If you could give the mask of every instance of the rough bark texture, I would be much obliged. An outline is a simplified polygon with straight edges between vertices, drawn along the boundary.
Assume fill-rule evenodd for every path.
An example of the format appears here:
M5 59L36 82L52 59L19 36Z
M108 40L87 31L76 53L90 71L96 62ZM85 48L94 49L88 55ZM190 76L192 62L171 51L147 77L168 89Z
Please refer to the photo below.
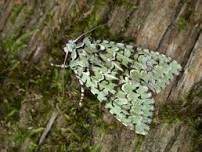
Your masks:
M101 0L45 0L41 1L37 0L0 0L0 51L1 55L0 74L1 87L0 94L0 151L5 152L18 151L22 152L32 151L37 148L39 139L53 111L57 110L59 114L49 135L41 146L40 151L81 151L122 152L196 152L201 150L202 134L201 128L202 124L201 114L202 108L202 32L201 28L202 14L202 0L107 0L109 1ZM156 109L150 134L144 137L136 134L114 120L108 112L102 109L102 107L95 98L88 93L83 108L78 110L76 101L79 97L79 84L70 71L64 72L49 66L51 62L58 63L62 63L63 55L62 48L69 39L73 39L82 33L94 27L104 23L107 25L97 29L91 34L93 38L105 39L128 42L134 42L136 45L162 52L175 59L183 65L183 72L162 92L156 96ZM65 93L63 93L63 85L65 88ZM64 74L65 80L62 79Z

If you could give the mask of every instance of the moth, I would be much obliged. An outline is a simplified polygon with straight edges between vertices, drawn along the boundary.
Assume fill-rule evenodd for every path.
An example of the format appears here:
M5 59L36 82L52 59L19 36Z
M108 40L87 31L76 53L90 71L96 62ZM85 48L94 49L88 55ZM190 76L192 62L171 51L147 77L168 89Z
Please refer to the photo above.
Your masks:
M95 95L99 101L104 103L105 106L114 117L127 127L134 130L137 134L146 135L150 128L149 126L152 120L152 116L154 109L154 100L153 95L158 93L168 85L175 75L179 74L181 67L176 61L171 59L171 58L157 52L127 44L104 40L92 40L88 37L82 35L74 40L69 40L64 48L65 56L64 63L58 66L71 69L79 80L81 87L81 97L80 102L82 102L84 95L84 86L89 89L91 93ZM69 64L66 64L67 60Z

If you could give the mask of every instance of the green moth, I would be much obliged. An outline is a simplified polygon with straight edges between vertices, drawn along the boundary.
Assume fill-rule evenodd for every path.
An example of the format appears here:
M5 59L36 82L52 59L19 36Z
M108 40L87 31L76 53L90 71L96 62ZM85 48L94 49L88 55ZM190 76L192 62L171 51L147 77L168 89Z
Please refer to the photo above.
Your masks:
M96 95L99 102L104 102L105 106L114 117L130 129L134 129L136 133L144 135L148 133L150 124L152 120L152 114L154 110L154 103L153 94L159 93L163 89L164 89L169 82L175 75L179 74L181 67L176 61L160 53L122 43L116 43L112 41L102 40L92 40L88 37L81 36L75 40L70 40L63 49L66 54L64 64L60 67L69 67L75 74L79 80L82 86L84 86L90 90L92 94ZM80 101L82 101L84 96L84 90L81 86L81 93L82 93ZM68 65L66 65L66 60L68 60Z

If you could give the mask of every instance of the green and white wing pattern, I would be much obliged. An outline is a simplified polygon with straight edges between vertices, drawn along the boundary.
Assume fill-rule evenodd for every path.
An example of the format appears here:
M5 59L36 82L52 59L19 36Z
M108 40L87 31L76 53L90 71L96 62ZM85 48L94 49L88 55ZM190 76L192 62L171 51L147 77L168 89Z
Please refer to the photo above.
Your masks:
M83 47L78 48L76 53L71 53L71 58L70 65L71 68L90 91L95 95L96 95L98 100L105 103L105 107L122 123L132 129L135 129L136 133L144 135L148 132L154 108L154 100L152 96L153 93L158 93L172 80L173 76L178 74L181 68L181 67L177 62L166 56L157 52L150 51L146 49L137 48L130 45L125 45L122 43L117 43L110 41L102 40L104 41L99 40L92 42L87 38L84 38L83 43L84 43Z

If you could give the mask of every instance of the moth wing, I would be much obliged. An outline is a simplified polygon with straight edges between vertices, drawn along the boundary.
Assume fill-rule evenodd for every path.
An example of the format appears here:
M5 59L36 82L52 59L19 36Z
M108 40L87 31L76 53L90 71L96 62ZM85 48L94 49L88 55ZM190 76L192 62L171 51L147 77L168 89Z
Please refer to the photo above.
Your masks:
M174 77L176 75L178 75L182 68L181 67L176 61L165 55L158 52L148 50L130 45L126 45L122 43L116 43L112 41L107 41L105 40L96 42L100 45L105 47L106 49L107 54L112 60L116 60L121 63L124 67L129 69L130 74L130 78L131 78L135 81L147 86L147 87L155 93L158 93L165 88Z
M152 97L151 90L156 93L160 92L173 77L174 75L179 73L181 66L177 62L172 60L164 55L157 52L150 51L146 49L136 48L130 45L125 45L122 43L117 43L110 41L98 41L91 43L87 37L84 42L85 43L84 48L78 51L79 61L79 66L74 69L80 74L79 76L84 83L90 90L93 94L97 95L98 101L105 101L105 107L120 121L124 124L132 129L135 129L136 133L143 134L143 135L147 134L151 120L152 114L154 107L154 100ZM85 70L87 67L87 71Z
M154 111L154 99L150 96L152 96L150 92L148 92L148 88L145 86L140 85L142 84L135 83L131 81L125 81L124 83L118 91L117 89L117 94L110 99L110 101L105 104L105 108L107 108L115 117L118 120L126 126L130 128L130 129L134 129L136 133L140 134L145 135L148 133L149 129L149 124L151 123L152 113L153 109Z
M131 67L130 73L130 77L134 80L139 82L144 85L148 86L149 89L156 93L158 93L168 85L170 81L174 78L174 76L179 74L181 67L176 61L171 59L171 58L157 52L151 51L147 49L137 48L137 52L134 56L134 61Z

